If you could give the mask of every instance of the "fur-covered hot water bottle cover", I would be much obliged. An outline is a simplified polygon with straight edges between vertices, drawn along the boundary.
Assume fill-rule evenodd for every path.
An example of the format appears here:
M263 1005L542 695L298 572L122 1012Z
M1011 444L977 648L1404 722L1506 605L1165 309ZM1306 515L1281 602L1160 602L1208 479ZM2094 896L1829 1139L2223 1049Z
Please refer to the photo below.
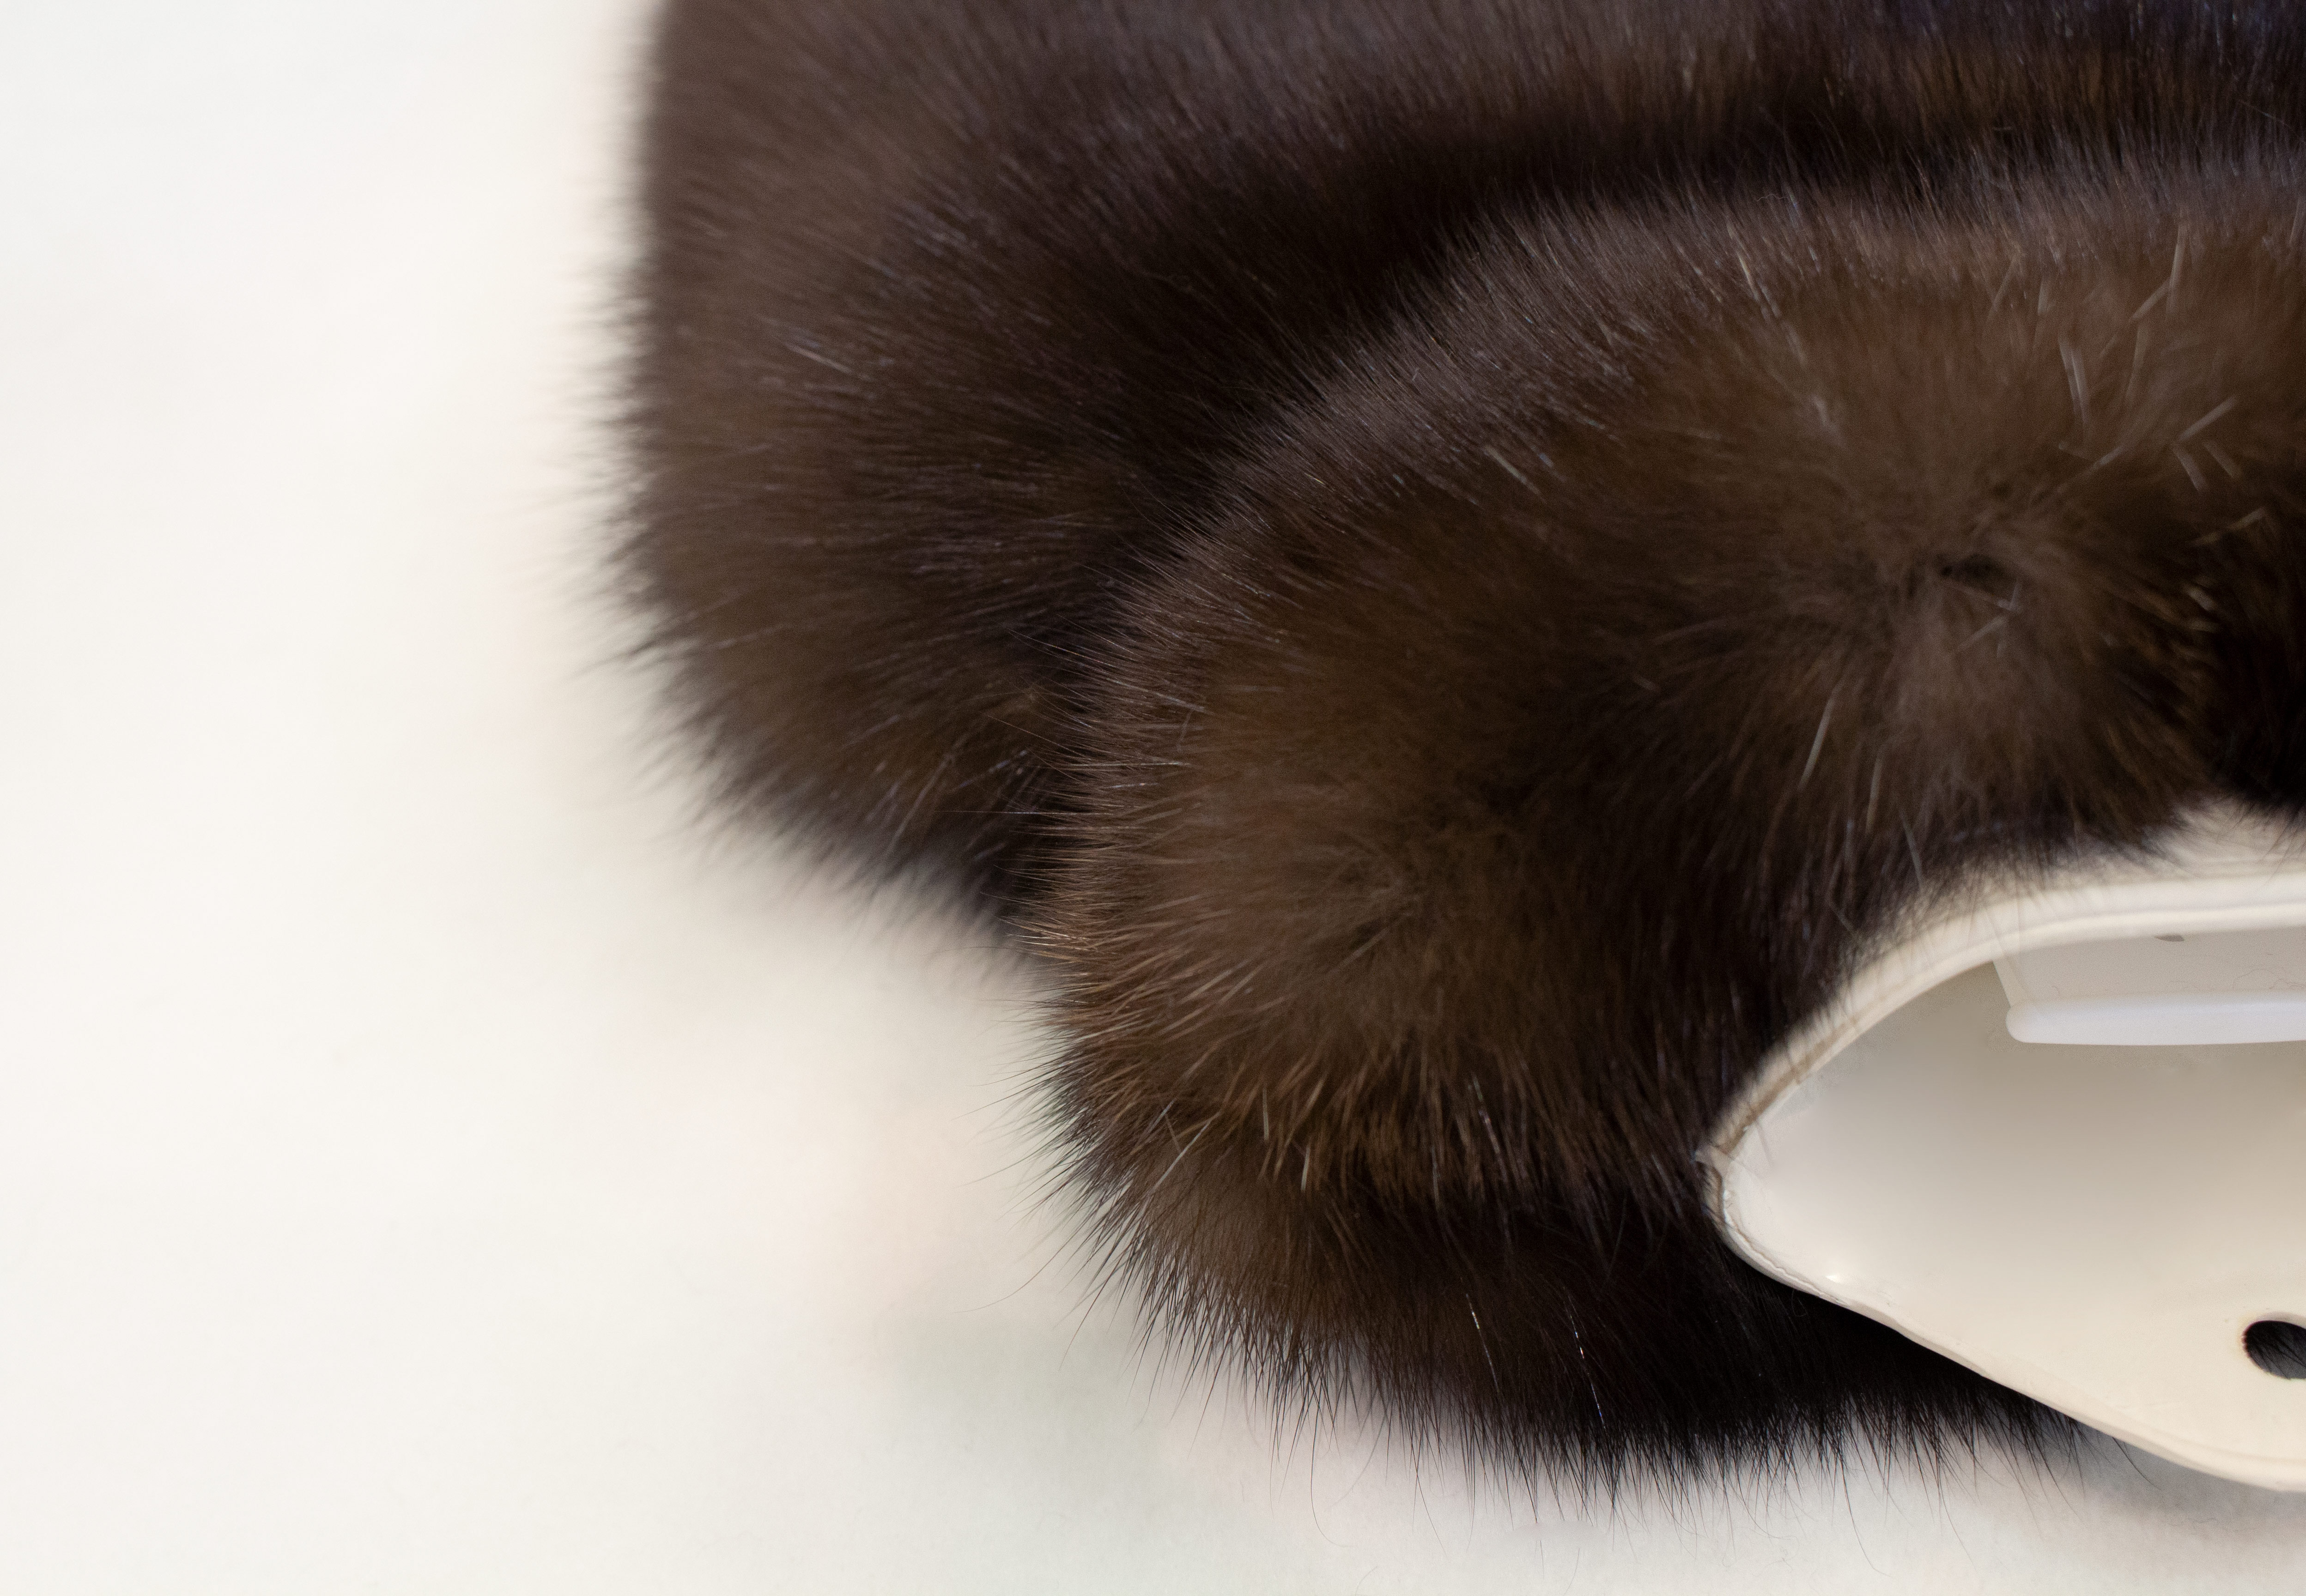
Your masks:
M1964 871L2146 845L2177 815L2213 798L2286 811L2306 789L2306 10L2280 0L672 0L657 54L632 425L643 473L627 568L730 792L870 867L938 874L1011 924L1057 974L1056 1122L1104 1256L1178 1344L1252 1371L1281 1400L1350 1401L1496 1464L1595 1480L1874 1442L2037 1442L2052 1417L1883 1327L1764 1278L1717 1235L1694 1156L1743 1081L1919 892Z

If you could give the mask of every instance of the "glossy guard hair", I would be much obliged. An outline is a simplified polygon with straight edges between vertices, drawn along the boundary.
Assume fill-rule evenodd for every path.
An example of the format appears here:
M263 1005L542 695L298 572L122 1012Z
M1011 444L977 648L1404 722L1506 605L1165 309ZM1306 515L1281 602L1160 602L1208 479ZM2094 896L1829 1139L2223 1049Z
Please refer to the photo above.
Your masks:
M2152 840L2184 807L2217 797L2291 810L2306 781L2306 9L2283 4L1806 0L671 0L656 51L629 424L641 469L624 569L730 798L874 870L931 872L1014 926L1056 973L1053 1119L1098 1254L1184 1352L1246 1370L1283 1403L1365 1404L1405 1434L1507 1470L1604 1485L1875 1447L2038 1447L2063 1421L1875 1324L1761 1277L1712 1228L1692 1155L1755 1065L1933 883Z

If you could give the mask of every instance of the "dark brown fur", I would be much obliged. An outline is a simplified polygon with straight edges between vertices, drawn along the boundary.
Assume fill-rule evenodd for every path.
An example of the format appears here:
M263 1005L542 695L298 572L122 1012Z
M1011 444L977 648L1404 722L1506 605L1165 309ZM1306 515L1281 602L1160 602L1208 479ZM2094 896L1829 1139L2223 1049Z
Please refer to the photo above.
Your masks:
M1734 1259L1707 1222L1692 1154L1739 1082L1924 883L2086 848L2144 846L2183 807L2219 794L2287 810L2306 798L2306 14L2289 6L1730 0L673 0L659 53L634 423L644 474L628 566L732 794L867 862L940 868L1024 930L1060 971L1068 1048L1051 1081L1072 1172L1110 1265L1143 1287L1164 1331L1300 1400L1372 1402L1405 1430L1519 1468L1597 1479L1830 1449L1853 1430L1892 1445L2039 1438L2045 1414L1872 1323L1777 1286Z

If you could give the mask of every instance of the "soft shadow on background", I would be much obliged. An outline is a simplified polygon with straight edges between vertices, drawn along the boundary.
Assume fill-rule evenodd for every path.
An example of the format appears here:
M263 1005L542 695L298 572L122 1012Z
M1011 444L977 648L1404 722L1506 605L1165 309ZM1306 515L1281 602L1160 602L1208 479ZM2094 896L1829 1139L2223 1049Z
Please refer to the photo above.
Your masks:
M1606 1510L1534 1504L1405 1460L1351 1426L1283 1434L1251 1404L1140 1358L1123 1303L1085 1313L1057 1211L1033 1208L1030 982L969 925L806 876L774 847L704 829L594 594L614 459L596 425L610 380L624 149L643 13L625 0L236 0L195 6L22 0L0 14L0 1590L30 1592L2290 1592L2306 1583L2306 1505L2104 1450L2056 1479L2022 1481L1996 1461L1933 1481L1866 1472Z

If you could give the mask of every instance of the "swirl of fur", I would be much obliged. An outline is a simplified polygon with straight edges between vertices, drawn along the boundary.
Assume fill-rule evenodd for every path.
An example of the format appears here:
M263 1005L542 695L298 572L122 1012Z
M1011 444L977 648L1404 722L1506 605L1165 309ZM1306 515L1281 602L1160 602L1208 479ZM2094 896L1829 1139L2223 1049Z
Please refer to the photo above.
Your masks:
M659 40L631 425L643 473L625 566L730 793L867 865L943 870L1054 961L1068 1048L1052 1080L1059 1130L1099 1244L1171 1336L1300 1401L1372 1403L1408 1433L1511 1468L1599 1481L1874 1445L2038 1444L2049 1416L1877 1326L1765 1280L1733 1258L1706 1220L1693 1153L1738 1084L1920 891L1966 870L2150 843L2182 807L2217 796L2292 811L2306 798L2306 15L2284 4L1996 4L1990 0L673 0Z

